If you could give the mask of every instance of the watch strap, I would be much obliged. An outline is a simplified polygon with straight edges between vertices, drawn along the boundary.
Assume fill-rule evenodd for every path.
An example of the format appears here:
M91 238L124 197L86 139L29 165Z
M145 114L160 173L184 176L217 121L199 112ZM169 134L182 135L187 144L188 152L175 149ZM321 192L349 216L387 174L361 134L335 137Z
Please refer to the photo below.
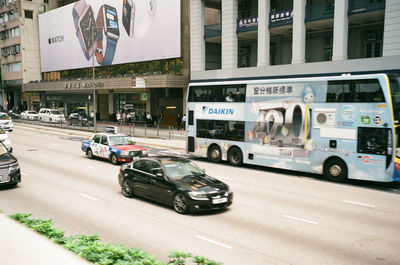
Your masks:
M83 14L87 7L87 4L85 0L80 0L75 3L73 9L73 17L74 21L75 29L78 29L78 23L79 19Z
M97 16L96 23L98 32L97 45L96 54L96 58L99 64L104 65L109 65L112 63L114 56L116 50L117 40L112 39L105 36L107 39L106 46L107 47L103 48L103 40L105 33L104 26L105 28L104 21L104 17L103 13L105 8L103 4L100 9Z
M135 26L133 36L136 39L140 39L144 37L147 33L151 26L153 22L156 10L157 0L148 0L149 2L147 11L145 16L140 24L136 26L136 23Z

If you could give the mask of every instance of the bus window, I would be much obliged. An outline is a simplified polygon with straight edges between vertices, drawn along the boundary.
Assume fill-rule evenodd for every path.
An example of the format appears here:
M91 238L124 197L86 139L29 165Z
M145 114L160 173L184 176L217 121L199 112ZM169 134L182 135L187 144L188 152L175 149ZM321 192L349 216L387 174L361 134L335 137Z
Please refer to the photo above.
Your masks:
M395 124L397 124L397 126L400 122L400 77L398 76L394 76L390 78L390 87L392 99L392 103L394 115Z
M388 129L377 128L363 127L358 127L358 153L371 154L382 155L386 155L388 150L392 146L389 146Z
M240 121L234 121L212 120L197 120L197 130L196 137L203 138L216 139L236 141L244 142L244 122Z
M359 80L342 80L328 81L328 85L326 102L385 102L381 87L378 79L363 79Z

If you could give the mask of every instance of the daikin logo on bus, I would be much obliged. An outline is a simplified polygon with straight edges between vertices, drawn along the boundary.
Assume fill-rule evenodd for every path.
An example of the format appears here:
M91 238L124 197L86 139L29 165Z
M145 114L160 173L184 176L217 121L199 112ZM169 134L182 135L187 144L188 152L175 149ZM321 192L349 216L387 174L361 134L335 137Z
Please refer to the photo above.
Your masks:
M203 114L210 114L227 115L233 115L235 110L231 108L211 108L207 106L203 106Z

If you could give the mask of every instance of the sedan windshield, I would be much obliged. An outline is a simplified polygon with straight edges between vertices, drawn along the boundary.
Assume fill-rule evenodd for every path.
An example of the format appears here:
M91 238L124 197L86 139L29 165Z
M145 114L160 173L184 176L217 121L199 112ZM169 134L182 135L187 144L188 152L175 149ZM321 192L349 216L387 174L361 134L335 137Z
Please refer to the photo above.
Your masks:
M28 114L32 114L36 115L38 113L34 111L29 111Z
M63 114L59 111L57 110L53 110L49 112L51 112L51 114L56 115L61 115Z
M199 176L204 174L202 170L197 166L193 163L188 161L180 161L162 160L161 162L164 166L166 175L171 178L176 180L182 178L186 176Z
M134 143L130 137L126 136L110 136L109 139L109 144L113 146L114 145L133 145Z
M7 115L1 115L0 118L0 120L10 120L11 118Z

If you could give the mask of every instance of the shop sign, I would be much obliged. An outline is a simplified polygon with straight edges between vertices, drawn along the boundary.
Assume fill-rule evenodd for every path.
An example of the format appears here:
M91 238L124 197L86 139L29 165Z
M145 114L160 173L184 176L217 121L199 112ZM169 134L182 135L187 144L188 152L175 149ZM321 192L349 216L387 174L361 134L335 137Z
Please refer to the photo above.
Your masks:
M146 88L146 80L144 78L138 77L132 77L132 88Z
M104 82L99 81L95 82L91 81L87 81L85 82L67 82L64 84L64 88L67 89L78 89L85 88L89 89L98 88L103 88L104 86Z
M143 101L147 100L147 93L142 93L141 96L141 100Z

